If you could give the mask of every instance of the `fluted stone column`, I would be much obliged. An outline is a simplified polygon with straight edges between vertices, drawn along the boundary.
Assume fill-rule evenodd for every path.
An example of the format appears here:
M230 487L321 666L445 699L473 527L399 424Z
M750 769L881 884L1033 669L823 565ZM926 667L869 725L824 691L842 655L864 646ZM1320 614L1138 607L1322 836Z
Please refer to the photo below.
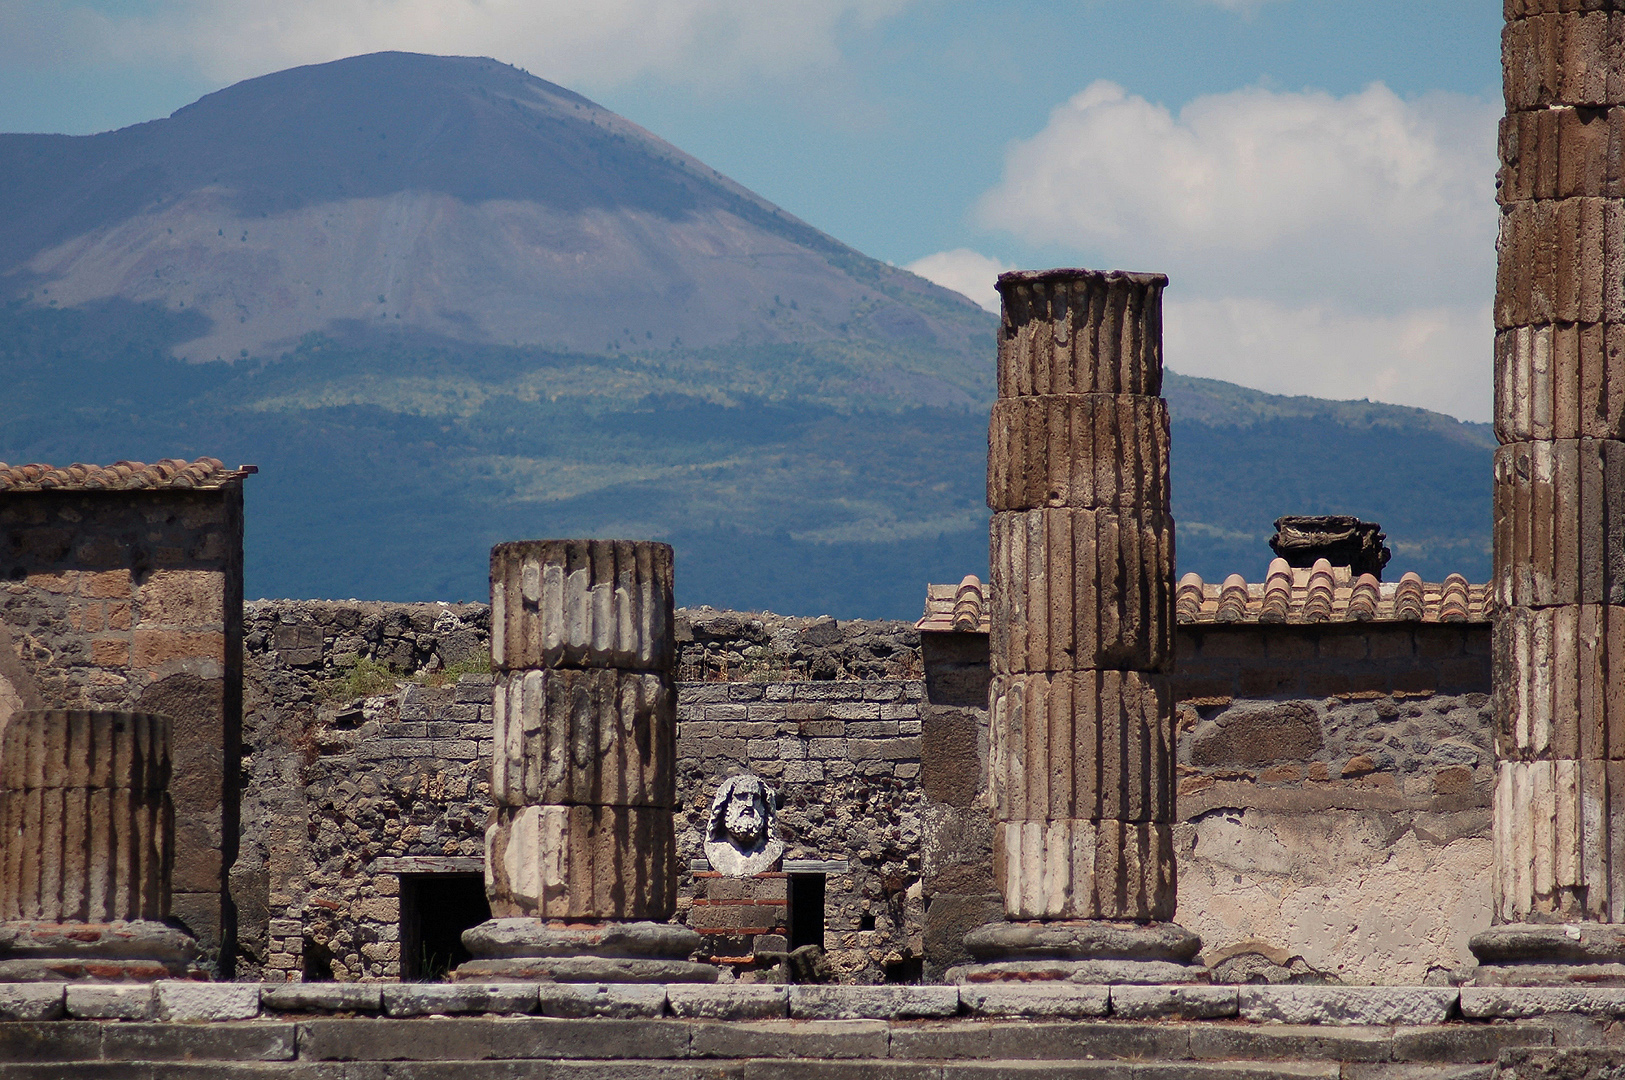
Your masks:
M196 949L189 935L158 922L168 915L175 824L168 791L170 768L170 719L162 716L132 712L24 711L10 717L0 741L0 980L69 979L153 979L184 973Z
M1482 982L1625 982L1625 776L1625 441L1625 180L1619 164L1625 119L1625 15L1611 2L1582 5L1554 0L1508 0L1502 46L1507 114L1501 125L1501 226L1495 320L1496 455L1494 472L1495 700L1498 763L1494 805L1494 927L1473 939Z
M1174 623L1174 527L1169 504L1169 427L1161 386L1161 275L1057 270L1004 274L998 283L1004 302L998 361L998 396L990 422L988 490L991 523L991 784L995 870L1009 923L976 929L965 938L966 949L985 962L956 970L955 977L1161 982L1202 977L1203 969L1187 965L1200 940L1168 922L1175 909L1173 711L1167 674L1172 662Z
M492 651L495 676L492 796L495 809L487 834L486 875L493 920L464 934L474 960L458 968L457 979L542 978L564 981L711 981L716 968L686 961L700 939L686 928L665 924L675 910L675 657L672 548L647 541L549 540L500 544L491 551Z

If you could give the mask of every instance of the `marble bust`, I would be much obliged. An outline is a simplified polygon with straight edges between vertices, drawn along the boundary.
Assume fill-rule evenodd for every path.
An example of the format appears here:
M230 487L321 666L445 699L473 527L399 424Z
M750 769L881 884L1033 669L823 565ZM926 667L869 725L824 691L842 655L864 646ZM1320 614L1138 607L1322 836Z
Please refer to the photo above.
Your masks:
M729 778L720 785L713 799L705 841L706 856L715 871L734 876L743 876L774 870L783 854L784 844L776 835L775 793L759 778L748 773Z

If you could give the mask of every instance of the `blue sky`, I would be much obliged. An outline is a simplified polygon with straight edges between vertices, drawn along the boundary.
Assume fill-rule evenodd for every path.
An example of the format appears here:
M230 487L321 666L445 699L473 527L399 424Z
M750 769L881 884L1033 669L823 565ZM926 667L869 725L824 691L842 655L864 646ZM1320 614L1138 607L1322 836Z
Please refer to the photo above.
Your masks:
M1167 361L1171 368L1276 391L1418 404L1477 421L1488 418L1494 226L1494 124L1499 112L1499 5L1488 0L1151 0L1015 2L928 0L596 0L154 0L96 3L8 0L0 8L0 130L89 133L161 116L224 84L281 68L385 48L494 56L589 95L853 246L989 301L991 278L1002 267L1068 264L1168 271Z

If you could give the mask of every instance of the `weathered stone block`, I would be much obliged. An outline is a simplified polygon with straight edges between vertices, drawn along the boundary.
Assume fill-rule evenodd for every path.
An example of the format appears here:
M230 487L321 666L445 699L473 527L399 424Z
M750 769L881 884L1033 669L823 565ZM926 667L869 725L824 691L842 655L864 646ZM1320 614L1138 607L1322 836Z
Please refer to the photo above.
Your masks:
M64 992L61 983L50 982L46 983L0 983L0 1019L8 1021L35 1021L54 1020L64 1014Z
M1172 702L1166 677L1132 672L1088 670L995 676L991 693L991 752L988 766L994 820L1109 819L1136 822L1173 820Z
M1119 394L1076 394L1001 399L994 404L990 422L987 503L994 511L1017 511L1041 508L1116 509L1169 509L1169 424L1166 403L1159 397Z
M382 988L383 1011L390 1017L403 1017L436 1015L498 1013L532 1013L537 1009L538 990L536 985L519 983L459 983L455 984L413 984L387 985Z
M1249 985L1238 988L1238 1012L1243 1020L1292 1024L1411 1025L1443 1023L1456 1004L1459 992L1453 988L1413 987L1357 987L1302 985Z
M673 1015L684 1018L712 1020L764 1020L788 1017L788 988L783 986L736 984L712 985L674 985L666 988L667 1003Z
M159 1018L179 1022L237 1020L253 1018L259 1014L259 984L204 983L180 980L156 982L156 1011Z
M152 1017L157 1002L152 985L93 984L75 983L66 987L66 1009L68 1014L76 1019L146 1020Z
M1625 283L1611 269L1625 260L1625 211L1617 199L1573 198L1519 202L1503 207L1494 322L1497 330L1551 323L1617 323L1625 320Z
M1558 921L1573 919L1625 922L1625 891L1617 887L1609 870L1625 857L1625 761L1561 760L1499 761L1493 800L1495 854L1493 897L1497 922Z
M501 805L520 806L537 803L669 807L675 805L675 696L671 682L662 675L609 669L537 669L498 673L494 695L496 757L493 762L492 799Z
M654 1018L664 1015L667 988L659 985L542 983L535 988L537 999L536 1012L544 1016L572 1018L600 1017L621 1018Z
M957 986L838 986L797 985L789 987L789 1013L792 1019L812 1020L913 1019L954 1016L959 1010L959 991Z
M1501 162L1499 200L1503 205L1526 200L1547 200L1580 197L1618 197L1622 191L1619 156L1625 145L1625 108L1560 107L1511 114L1502 119L1498 133Z
M999 288L1003 298L1003 318L999 336L997 376L999 398L1046 394L1100 393L1158 395L1161 388L1162 363L1161 348L1162 291L1168 281L1163 275L1068 270L1000 275Z
M1572 0L1537 0L1533 4L1515 0L1517 6L1508 8L1502 47L1505 96L1508 112L1544 109L1553 106L1605 106L1625 102L1625 27L1620 26L1621 13L1602 3L1577 3Z
M1242 1025L1200 1024L1189 1027L1189 1054L1199 1060L1233 1060L1347 1063L1389 1061L1392 1051L1392 1039L1389 1027L1328 1027L1320 1025Z
M994 869L1009 919L1090 919L1154 921L1171 920L1174 908L1174 855L1170 826L1163 824L1134 824L1117 821L1060 820L998 822L994 829Z
M700 1058L793 1058L826 1061L845 1059L885 1059L890 1044L888 1023L875 1020L835 1021L811 1020L795 1024L771 1021L684 1022L679 1025L689 1036L689 1055Z
M1616 675L1625 665L1625 606L1588 604L1536 609L1516 607L1501 612L1493 632L1493 662L1498 755L1509 758L1625 759L1625 685Z
M293 1060L296 1052L296 1025L292 1023L258 1022L226 1025L142 1023L104 1025L102 1054L107 1060L139 1062L187 1062L196 1061L219 1062L276 1062ZM212 1066L221 1072L230 1075L224 1067ZM156 1073L169 1071L159 1067Z
M1215 1019L1236 1016L1238 1011L1238 996L1236 987L1191 985L1151 986L1116 985L1111 987L1111 1011L1113 1015L1128 1019Z
M1570 1014L1616 1018L1625 1016L1625 987L1555 986L1551 987L1531 986L1527 987L1463 986L1460 992L1460 1008L1464 1017L1474 1020L1511 1020Z
M1625 604L1625 443L1610 440L1570 439L1505 445L1496 450L1494 480L1494 574L1496 602L1504 606L1547 606L1563 604Z
M563 666L612 667L646 671L671 671L675 653L672 589L673 555L670 545L648 541L548 540L505 543L491 549L493 665L499 670Z
M13 840L4 845L0 868L0 919L96 922L163 918L167 914L175 828L166 790L170 771L170 719L145 713L66 711L16 713L5 726L0 755L0 825Z
M676 875L672 810L663 808L596 806L529 806L520 808L499 807L487 834L487 889L494 917L533 916L546 918L643 919L662 921L670 917L675 903Z
M687 1056L689 1024L681 1021L648 1019L625 1020L606 1018L588 1020L524 1017L448 1017L432 1024L396 1019L325 1019L299 1023L299 1059L314 1061L479 1061L521 1059L677 1059Z
M1066 984L1050 985L1028 985L1016 983L996 983L992 984L960 986L960 998L966 1011L972 1016L990 1018L1052 1019L1096 1017L1105 1015L1110 1011L1111 988L1106 986L1090 986Z
M965 1019L952 1024L897 1025L892 1029L892 1058L947 1061L951 1070L955 1059L993 1059L1001 1070L1010 1068L1011 1062L1045 1062L1049 1065L1027 1065L1021 1071L1033 1076L1070 1075L1056 1068L1063 1061L1069 1071L1077 1062L1087 1062L1086 1068L1113 1059L1146 1062L1182 1061L1189 1058L1187 1030L1177 1025L1131 1024L1103 1021L986 1021ZM979 1075L968 1070L946 1074L966 1077ZM1114 1078L1123 1075L1107 1071L1103 1075ZM1084 1074L1092 1078L1099 1074L1092 1071Z
M1162 671L1171 663L1174 625L1173 522L1163 511L1045 510L994 513L990 533L992 596L990 657L994 673L1056 671L1098 668Z
M261 990L261 1009L283 1013L326 1013L333 1012L378 1013L382 1008L382 988L377 984L339 983L318 982L314 983L293 983L263 986Z

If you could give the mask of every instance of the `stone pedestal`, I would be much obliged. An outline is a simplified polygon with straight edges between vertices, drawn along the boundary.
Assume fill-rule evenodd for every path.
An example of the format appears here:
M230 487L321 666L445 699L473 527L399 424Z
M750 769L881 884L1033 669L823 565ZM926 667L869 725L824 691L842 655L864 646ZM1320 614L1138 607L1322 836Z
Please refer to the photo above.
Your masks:
M713 963L743 971L757 967L757 953L786 954L789 940L788 875L778 871L739 876L712 871L698 871L693 874L698 892L689 911L688 926L701 936L700 955Z
M1168 921L1174 915L1173 708L1166 674L1172 662L1174 621L1174 524L1170 513L1168 415L1161 397L1161 294L1167 280L1159 275L1061 270L1000 276L1004 313L999 346L998 398L990 422L988 500L991 509L990 763L994 872L1009 923L978 928L963 939L976 962L949 971L957 981L1181 982L1205 978L1205 969L1189 964L1201 941Z
M1619 77L1619 13L1574 10L1578 5L1543 0L1509 6L1503 51L1507 115L1501 126L1501 230L1495 320L1496 456L1494 478L1495 693L1496 739L1494 926L1472 939L1481 983L1625 983L1625 735L1625 685L1619 677L1625 638L1625 511L1625 360L1624 244L1625 187L1619 182L1617 140L1609 141L1625 117L1625 84Z
M146 980L185 975L196 952L190 935L161 922L168 915L174 842L174 818L167 789L170 771L170 722L167 717L131 712L27 711L12 715L0 740L0 899L0 981L77 979Z
M466 932L463 940L475 958L453 973L456 979L541 979L559 981L712 981L716 968L688 961L700 938L686 928L665 924L675 910L675 712L672 549L663 543L558 539L501 544L492 550L492 650L495 673L492 796L495 807L486 842L486 886L494 920Z

